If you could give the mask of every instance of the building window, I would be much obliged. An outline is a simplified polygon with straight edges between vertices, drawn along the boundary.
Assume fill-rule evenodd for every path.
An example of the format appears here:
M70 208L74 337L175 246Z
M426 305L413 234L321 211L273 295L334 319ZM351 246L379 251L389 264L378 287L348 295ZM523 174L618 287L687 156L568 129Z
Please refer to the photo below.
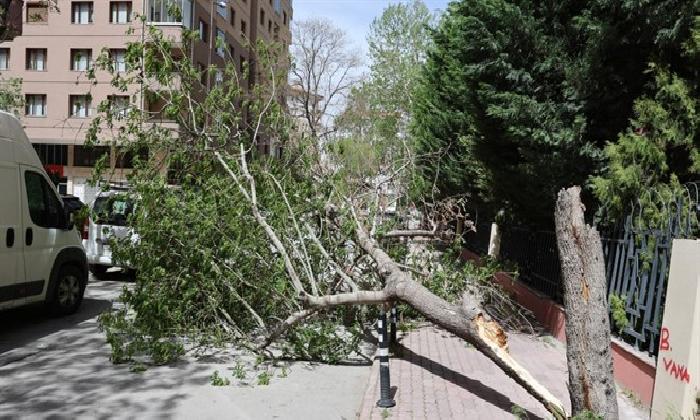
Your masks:
M74 166L85 167L92 167L105 155L109 156L110 150L109 146L95 146L91 147L81 146L74 146Z
M216 53L222 58L226 57L225 56L225 36L224 31L218 28L216 30L217 35L216 42Z
M207 42L208 40L208 26L204 21L200 19L199 24L199 39L203 42Z
M117 24L124 24L130 22L131 18L132 3L129 1L119 1L117 2L110 2L110 23Z
M26 23L48 23L48 4L39 2L35 3L27 3L26 10Z
M93 22L93 2L72 2L72 24L89 24Z
M272 21L270 20L268 20L268 25L267 27L268 33L272 32Z
M70 95L70 116L73 118L86 118L90 116L91 99L89 95Z
M50 144L34 143L32 144L43 165L60 165L64 166L67 165L67 152L68 146L64 145Z
M86 71L91 68L92 54L92 50L88 49L71 49L71 71Z
M8 48L0 48L0 71L4 71L9 69L10 55L10 49Z
M170 22L174 23L178 22L183 24L187 29L192 29L193 21L193 0L182 0L177 2L176 5L181 7L180 12L180 16L175 16L170 14L172 4L170 0L151 0L148 2L149 8L147 14L149 22Z
M282 13L282 5L281 0L274 0L274 10L278 16L279 15Z
M287 13L285 12L283 12L283 24L286 26L288 22L287 21Z
M224 1L217 1L216 6L216 11L218 15L226 19L228 19L227 12L226 2Z
M127 72L126 59L126 49L110 49L110 56L113 68L115 72Z
M230 22L231 26L235 29L236 17L236 13L234 8L232 6L230 9Z
M25 115L33 117L45 117L47 112L47 98L45 94L29 94L25 96Z
M126 118L130 107L130 100L129 96L123 95L112 95L108 97L110 111L115 118L120 119Z
M45 71L47 62L47 49L37 49L31 48L26 50L26 69L33 71Z
M265 23L265 13L263 9L260 9L260 26L263 26Z
M186 28L191 30L193 26L193 5L192 0L182 0L182 23Z
M247 35L247 23L245 20L241 20L241 35L245 38Z

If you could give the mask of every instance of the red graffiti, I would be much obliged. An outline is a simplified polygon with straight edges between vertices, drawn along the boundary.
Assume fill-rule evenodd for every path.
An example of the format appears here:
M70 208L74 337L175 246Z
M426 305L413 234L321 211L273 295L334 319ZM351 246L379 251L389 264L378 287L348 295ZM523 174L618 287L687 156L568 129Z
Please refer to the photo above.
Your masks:
M689 383L690 381L690 375L686 366L677 364L673 360L663 357L663 361L665 370L673 377L679 381Z
M661 330L660 346L659 349L661 351L669 351L670 349L670 345L669 341L670 333L668 329L669 328L663 327Z

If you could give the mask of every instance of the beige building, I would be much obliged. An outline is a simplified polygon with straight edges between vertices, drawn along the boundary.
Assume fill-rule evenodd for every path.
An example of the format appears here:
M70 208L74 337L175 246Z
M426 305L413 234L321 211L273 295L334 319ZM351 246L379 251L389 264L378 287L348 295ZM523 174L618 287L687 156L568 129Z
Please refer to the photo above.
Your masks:
M232 57L238 67L245 61L254 69L255 60L249 47L259 40L279 42L288 47L291 39L292 0L150 0L116 1L102 0L86 1L54 0L57 8L49 7L46 1L31 1L3 0L8 4L9 15L0 21L14 31L14 37L0 42L0 76L4 78L18 77L23 79L23 91L26 103L22 119L27 133L48 170L60 178L60 191L77 196L88 202L96 192L86 184L96 160L105 153L110 153L110 161L116 180L123 180L130 167L130 159L109 148L87 148L82 146L86 131L98 105L104 100L129 101L128 97L119 97L110 83L111 76L105 72L97 72L97 83L93 86L86 74L95 58L105 49L109 49L116 69L123 68L126 43L140 40L147 25L159 27L167 36L178 38L184 27L199 30L199 39L191 52L193 61L204 69L209 65L223 65L224 57ZM182 19L178 21L168 14L170 1L176 1L182 12ZM217 38L222 38L229 52L217 48ZM126 35L128 27L133 27L133 34ZM203 80L203 84L211 84L214 80ZM146 107L157 107L144 101ZM145 23L137 16L146 16Z

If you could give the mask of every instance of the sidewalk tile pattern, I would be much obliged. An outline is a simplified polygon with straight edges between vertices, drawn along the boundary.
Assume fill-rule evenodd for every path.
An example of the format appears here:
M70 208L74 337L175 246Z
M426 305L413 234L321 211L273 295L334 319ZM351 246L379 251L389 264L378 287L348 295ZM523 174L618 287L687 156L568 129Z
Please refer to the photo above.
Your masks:
M543 419L551 417L542 405L503 372L492 362L464 341L445 331L428 325L400 336L397 355L390 360L391 383L395 391L396 406L386 411L375 406L378 395L378 363L374 365L360 413L360 419L369 420L389 418L393 420L442 419L514 419L513 407L524 409L528 419ZM566 359L563 346L550 337L542 338L516 333L509 333L509 349L511 354L558 398L570 409L568 400Z

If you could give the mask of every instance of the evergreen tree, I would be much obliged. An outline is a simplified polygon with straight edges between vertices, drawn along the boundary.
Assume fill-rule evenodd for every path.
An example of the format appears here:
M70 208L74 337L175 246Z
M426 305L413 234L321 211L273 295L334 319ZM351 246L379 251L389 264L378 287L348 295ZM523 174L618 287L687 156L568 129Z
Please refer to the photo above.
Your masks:
M423 177L434 185L443 196L466 192L478 208L494 211L502 207L515 222L551 228L555 191L572 184L583 184L603 167L605 145L625 129L634 112L634 100L654 92L655 74L648 71L650 62L656 62L685 77L694 71L688 64L685 42L689 37L697 4L690 0L643 2L639 1L541 2L493 0L460 0L452 3L433 36L434 45L430 50L414 108L413 131L418 141L418 154L432 153L437 157L423 160Z

